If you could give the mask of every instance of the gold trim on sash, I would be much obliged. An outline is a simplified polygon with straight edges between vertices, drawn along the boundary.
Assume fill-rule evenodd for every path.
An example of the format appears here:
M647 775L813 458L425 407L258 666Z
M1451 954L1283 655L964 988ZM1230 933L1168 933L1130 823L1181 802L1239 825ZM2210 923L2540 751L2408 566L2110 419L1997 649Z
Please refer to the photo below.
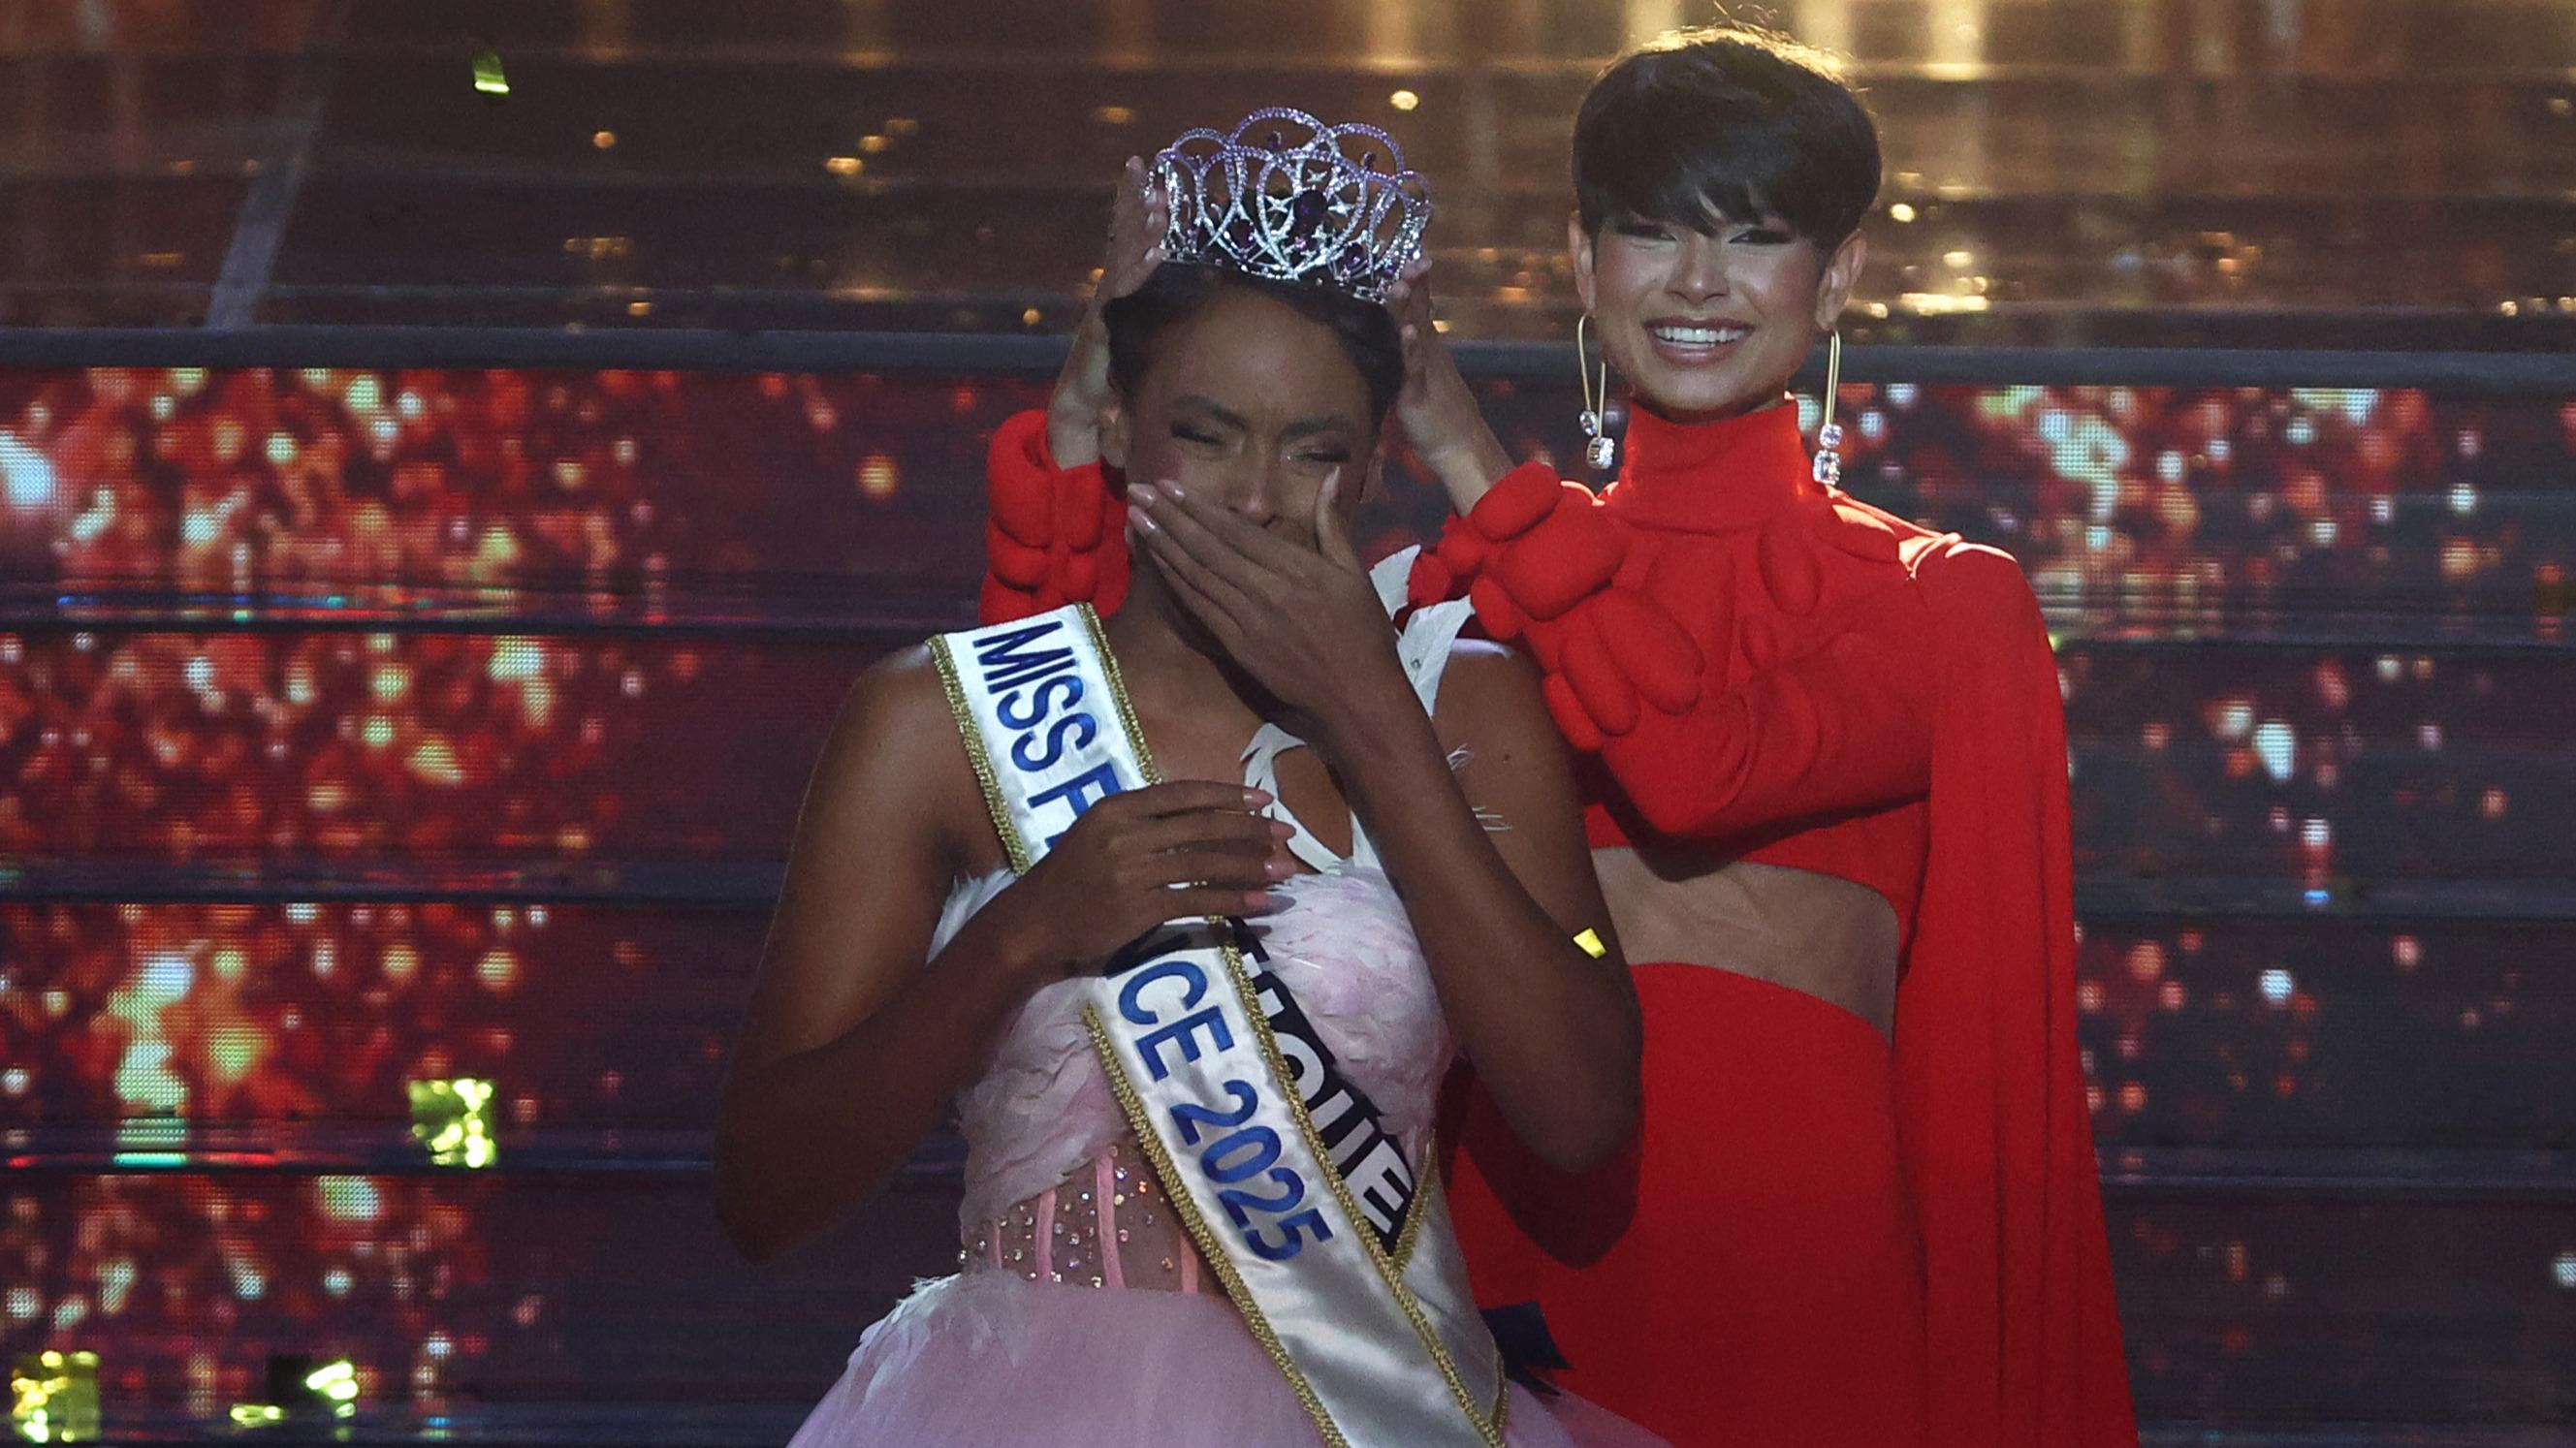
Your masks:
M1492 1412L1480 1408L1469 1395L1456 1365L1402 1278L1414 1238L1428 1210L1437 1174L1427 1157L1400 1233L1398 1256L1390 1257L1348 1189L1298 1092L1282 1085L1281 1097L1316 1160L1327 1168L1321 1172L1351 1231L1359 1238L1459 1404L1493 1448L1502 1448L1503 1397ZM1147 784L1163 781L1118 664L1096 611L1085 603L1077 605L1106 674L1117 710ZM1230 941L1220 946L1223 959L1274 1083L1286 1081L1285 1065L1266 1015L1252 989L1238 951ZM1177 1183L1156 1139L1148 1150L1164 1180L1167 1197L1188 1203L1187 1185ZM1094 1021L1095 1044L1118 1087L1132 1094L1104 1034ZM1229 1261L1218 1271L1248 1318L1255 1317ZM1288 1360L1265 1323L1256 1332L1286 1368ZM1206 1232L1192 1206L1190 1216L1193 1235ZM1222 1250L1210 1251L1202 1247L1212 1266L1224 1260ZM1152 1132L1139 1122L1139 1139L1152 1139ZM1303 1397L1311 1393L1290 1369Z
M1304 1101L1294 1089L1285 1089L1285 1107L1324 1170L1320 1173L1379 1273L1465 1414L1493 1448L1504 1448L1499 1415L1490 1421L1469 1393L1451 1356L1420 1308L1416 1296L1403 1280L1404 1266L1382 1246L1340 1173L1330 1168L1331 1154L1313 1125ZM1258 1042L1260 1053L1275 1082L1284 1079L1285 1066L1266 1015L1262 1012L1235 948L1228 942L1221 951ZM1417 1191L1404 1230L1410 1233L1431 1200L1436 1172L1427 1172L1417 1179ZM1499 1345L1493 1348L1499 1363Z
M1419 1239L1422 1224L1428 1213L1427 1200L1441 1190L1437 1167L1436 1136L1424 1154L1426 1158L1417 1186L1416 1199L1406 1220L1402 1225L1393 1255L1394 1262L1400 1271L1409 1267L1414 1249Z
M1165 1192L1166 1205L1180 1216L1188 1235L1226 1289L1229 1298L1265 1351L1274 1361L1321 1432L1328 1448L1350 1448L1345 1438L1245 1287L1233 1262L1202 1217L1176 1165L1168 1155L1118 1057L1116 1047L1092 1007L1084 1007L1083 1020L1111 1088Z
M960 679L947 635L934 635L929 644L934 665L963 740L989 814L1014 875L1026 874L1034 862L1011 816L985 743Z

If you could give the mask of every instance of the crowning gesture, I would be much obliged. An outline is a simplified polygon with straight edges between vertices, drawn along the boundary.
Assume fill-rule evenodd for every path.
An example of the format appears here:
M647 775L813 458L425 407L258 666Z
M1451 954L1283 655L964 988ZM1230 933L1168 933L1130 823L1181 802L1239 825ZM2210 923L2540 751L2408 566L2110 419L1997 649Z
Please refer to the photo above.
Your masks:
M1102 310L1108 302L1134 293L1164 260L1170 205L1140 157L1129 157L1116 190L1110 233L1099 281L1075 335L1048 409L1048 446L1054 462L1061 468L1079 468L1099 456L1098 429L1101 412L1116 401L1110 373L1110 345Z
M1390 290L1387 304L1397 317L1405 364L1403 384L1392 414L1407 441L1462 515L1472 510L1483 494L1513 466L1513 459L1493 434L1435 321L1429 280L1430 260L1417 257Z

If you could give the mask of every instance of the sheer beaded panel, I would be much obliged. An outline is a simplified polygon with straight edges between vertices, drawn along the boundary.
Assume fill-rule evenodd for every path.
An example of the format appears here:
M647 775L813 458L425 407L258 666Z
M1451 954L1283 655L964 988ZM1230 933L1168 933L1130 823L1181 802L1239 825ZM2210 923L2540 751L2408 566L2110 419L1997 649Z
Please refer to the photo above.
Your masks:
M1101 1288L1121 1287L1185 1292L1218 1291L1132 1134L1119 1138L1065 1180L984 1223L961 1248L960 1261L966 1271L1009 1271L1029 1281Z

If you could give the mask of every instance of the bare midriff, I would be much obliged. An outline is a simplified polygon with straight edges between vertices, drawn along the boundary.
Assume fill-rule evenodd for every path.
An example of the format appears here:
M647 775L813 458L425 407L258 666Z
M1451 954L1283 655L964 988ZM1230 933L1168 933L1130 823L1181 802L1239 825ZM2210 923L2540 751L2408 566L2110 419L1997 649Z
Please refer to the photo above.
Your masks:
M1895 910L1877 890L1837 877L1669 846L1618 846L1594 850L1595 867L1625 956L1633 963L1674 962L1732 971L1796 990L1850 1011L1886 1038L1892 1030L1901 928Z

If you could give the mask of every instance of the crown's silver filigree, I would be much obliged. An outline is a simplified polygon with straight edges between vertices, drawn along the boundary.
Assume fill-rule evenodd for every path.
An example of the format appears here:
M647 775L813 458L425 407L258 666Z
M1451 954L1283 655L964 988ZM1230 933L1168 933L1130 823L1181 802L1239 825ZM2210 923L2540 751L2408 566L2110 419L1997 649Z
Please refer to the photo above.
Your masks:
M1426 182L1404 166L1400 149L1387 133L1363 124L1328 125L1297 109L1273 108L1253 112L1226 135L1205 128L1187 132L1154 159L1153 178L1170 202L1166 254L1173 262L1215 264L1271 280L1321 283L1378 303L1419 253L1432 209Z

